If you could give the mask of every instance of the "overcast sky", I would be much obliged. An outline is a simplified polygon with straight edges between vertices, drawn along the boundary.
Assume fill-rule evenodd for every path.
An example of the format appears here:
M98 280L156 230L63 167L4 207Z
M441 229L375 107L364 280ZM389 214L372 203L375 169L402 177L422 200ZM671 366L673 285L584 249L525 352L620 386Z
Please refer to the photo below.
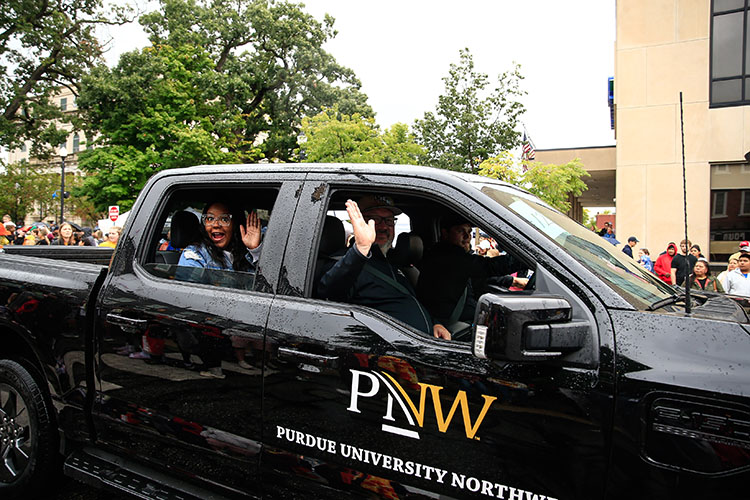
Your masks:
M354 69L375 112L377 123L386 128L399 121L411 125L426 112L434 109L450 64L458 62L460 49L468 48L473 55L476 69L489 75L492 81L518 61L525 79L521 86L529 93L523 100L527 110L522 119L537 149L614 145L607 102L607 78L614 75L615 0L465 0L461 1L423 0L307 0L305 9L320 20L326 12L333 16L338 34L326 47L339 63ZM109 65L115 64L121 53L146 46L148 42L140 27L136 24L112 30L113 44L106 56ZM148 10L154 4L139 0L141 8Z

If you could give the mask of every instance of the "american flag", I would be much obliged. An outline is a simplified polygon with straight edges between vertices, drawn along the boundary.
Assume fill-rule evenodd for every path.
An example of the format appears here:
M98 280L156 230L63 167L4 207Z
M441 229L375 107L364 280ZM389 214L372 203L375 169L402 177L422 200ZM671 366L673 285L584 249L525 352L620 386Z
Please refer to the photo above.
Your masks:
M525 132L524 132L522 144L522 160L535 160L535 150L533 146L529 137L528 138Z

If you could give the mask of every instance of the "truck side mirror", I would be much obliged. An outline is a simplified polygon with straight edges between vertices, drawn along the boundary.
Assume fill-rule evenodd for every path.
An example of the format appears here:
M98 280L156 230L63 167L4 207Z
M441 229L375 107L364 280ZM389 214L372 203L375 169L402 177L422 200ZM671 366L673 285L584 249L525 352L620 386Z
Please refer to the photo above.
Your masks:
M557 296L496 295L488 293L480 297L475 316L473 351L476 356L483 359L495 359L511 361L532 361L557 357L584 347L590 329L586 321L573 321L571 306L567 299Z

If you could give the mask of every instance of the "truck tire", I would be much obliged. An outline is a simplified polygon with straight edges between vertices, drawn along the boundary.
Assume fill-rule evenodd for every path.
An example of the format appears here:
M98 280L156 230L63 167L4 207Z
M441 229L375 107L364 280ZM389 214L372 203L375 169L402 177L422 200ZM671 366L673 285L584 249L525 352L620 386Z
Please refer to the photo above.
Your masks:
M28 370L18 363L10 360L0 360L0 498L35 498L34 494L46 486L44 479L52 470L56 454L52 414L43 392Z

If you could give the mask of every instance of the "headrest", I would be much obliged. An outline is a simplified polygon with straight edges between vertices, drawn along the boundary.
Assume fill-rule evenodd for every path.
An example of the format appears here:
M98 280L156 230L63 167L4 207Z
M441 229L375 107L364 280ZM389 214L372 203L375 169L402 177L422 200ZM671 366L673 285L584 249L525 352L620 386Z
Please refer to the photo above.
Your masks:
M200 223L198 218L194 213L186 211L179 211L172 216L171 225L171 246L175 248L182 249L193 243L198 242L200 238L199 234L200 228Z
M421 261L423 253L423 243L421 237L413 233L400 233L397 239L395 247L388 252L388 260L393 264L400 267L402 266L413 265Z
M345 237L345 231L343 223L341 220L334 216L327 215L324 222L319 249L319 254L326 256L329 256L346 246Z

